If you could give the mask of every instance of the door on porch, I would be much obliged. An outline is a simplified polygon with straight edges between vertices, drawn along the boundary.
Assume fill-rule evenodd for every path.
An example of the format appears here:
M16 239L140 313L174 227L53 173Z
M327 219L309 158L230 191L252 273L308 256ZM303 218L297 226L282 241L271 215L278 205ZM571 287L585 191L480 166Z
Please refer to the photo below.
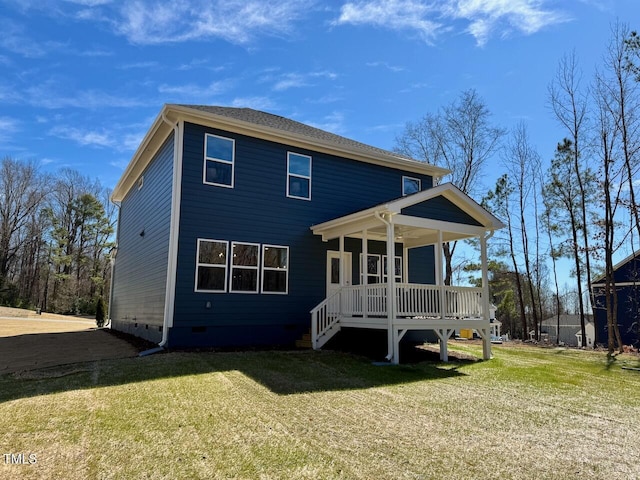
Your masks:
M327 271L326 275L327 283L327 290L326 294L327 298L331 297L340 287L340 272L341 268L340 261L340 252L336 251L327 251ZM343 256L344 279L346 287L352 285L352 256L351 252L344 252Z

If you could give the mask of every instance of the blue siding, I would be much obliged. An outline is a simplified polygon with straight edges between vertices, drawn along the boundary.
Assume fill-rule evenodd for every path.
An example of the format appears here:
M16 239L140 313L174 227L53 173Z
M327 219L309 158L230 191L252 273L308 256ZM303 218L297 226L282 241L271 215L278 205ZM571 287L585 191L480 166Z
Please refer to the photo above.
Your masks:
M640 346L640 256L631 259L626 263L620 266L614 273L614 279L615 283L632 282L637 282L639 285L621 286L616 287L618 305L617 312L617 320L622 342L626 345ZM608 328L606 314L606 308L604 288L594 288L595 304L593 308L598 334L598 343L606 345L608 337ZM603 279L597 283L604 283Z
M174 142L172 134L159 151L154 159L143 174L143 185L140 190L134 185L121 204L118 228L118 249L114 271L114 287L110 314L113 328L156 342L161 341L164 312L171 208Z
M310 318L309 311L325 297L326 250L337 250L337 242L323 242L310 231L310 226L400 197L402 193L402 176L409 173L400 170L368 164L191 124L185 124L182 179L181 224L179 237L174 325L170 333L169 341L171 346L274 344L289 344L309 327ZM225 293L211 294L194 292L196 247L198 238L282 245L290 247L289 295ZM235 187L231 189L203 184L204 133L212 133L236 140ZM312 201L286 198L287 169L286 163L288 150L312 156ZM348 240L347 249L354 252L354 280L358 278L359 241ZM383 243L369 242L370 253L385 253ZM423 279L433 275L433 266L425 256ZM420 178L424 189L432 186L432 177L409 174ZM421 273L412 269L411 274L418 278ZM398 255L402 252L401 246L397 246Z
M472 225L477 226L483 226L465 212L456 206L446 198L442 197L437 197L408 207L402 210L403 214L443 221Z

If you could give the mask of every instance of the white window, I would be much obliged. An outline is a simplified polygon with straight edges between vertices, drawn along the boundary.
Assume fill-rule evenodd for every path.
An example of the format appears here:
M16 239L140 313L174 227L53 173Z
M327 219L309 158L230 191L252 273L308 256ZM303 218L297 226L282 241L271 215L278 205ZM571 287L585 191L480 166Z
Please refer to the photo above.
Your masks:
M288 276L289 254L289 248L285 246L269 245L264 244L262 250L262 293L283 294L288 294Z
M204 184L214 185L233 188L234 182L235 140L210 134L205 134L205 154L203 180Z
M259 248L259 244L248 243L232 242L231 272L230 281L230 292L258 293Z
M421 189L421 180L417 178L402 176L402 195L404 196L419 192Z
M367 284L374 284L381 283L381 275L380 262L381 256L377 254L368 254L367 257L366 267L367 275ZM362 271L362 259L363 255L360 253L360 284L364 284L364 279Z
M287 161L287 197L310 200L311 198L311 182L312 160L310 156L303 155L291 152L288 152Z
M402 281L402 257L395 256L394 259L395 260L394 265L394 277L396 282L401 283ZM387 257L385 254L382 258L383 268L383 283L386 283L388 281L387 276Z
M196 291L201 292L226 292L227 263L228 242L216 240L198 239L196 263Z

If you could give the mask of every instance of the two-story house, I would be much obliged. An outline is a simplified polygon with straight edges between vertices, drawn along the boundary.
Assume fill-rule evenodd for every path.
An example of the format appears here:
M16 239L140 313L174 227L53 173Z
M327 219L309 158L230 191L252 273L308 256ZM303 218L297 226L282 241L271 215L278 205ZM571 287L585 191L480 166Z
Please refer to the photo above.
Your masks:
M112 193L112 199L119 207L117 247L114 255L110 309L111 327L171 347L205 347L289 345L308 332L316 349L345 327L387 330L389 360L397 363L399 343L406 332L433 330L441 340L441 355L445 360L447 339L458 328L474 328L484 339L484 358L490 357L486 240L502 223L450 183L434 186L448 171L284 118L253 109L165 104ZM481 239L484 288L443 286L442 243L473 237Z

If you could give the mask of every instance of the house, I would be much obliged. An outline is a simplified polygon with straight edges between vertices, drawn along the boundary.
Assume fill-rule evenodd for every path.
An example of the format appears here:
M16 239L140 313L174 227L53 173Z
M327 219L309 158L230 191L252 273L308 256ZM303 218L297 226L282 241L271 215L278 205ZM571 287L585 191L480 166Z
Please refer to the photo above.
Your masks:
M617 264L613 268L613 278L617 295L617 321L623 345L640 346L640 252L635 252ZM598 331L598 343L606 345L608 340L608 325L606 311L605 278L603 274L592 280L591 290L592 294L592 307Z
M558 320L557 316L550 317L541 321L540 334L542 340L552 343L556 343L569 346L578 347L582 346L582 333L581 328L580 315L566 314L560 314L560 329L558 335ZM587 347L594 347L595 343L595 328L591 318L588 314L585 318L585 327L587 339L586 343Z
M501 222L449 182L434 186L448 171L284 118L252 109L168 104L163 107L113 191L112 199L119 207L117 246L114 254L110 314L111 327L171 347L220 347L262 345L290 345L307 333L314 348L319 348L344 328L386 330L388 359L397 364L400 339L408 332L434 331L441 341L441 357L447 359L446 341L457 328L474 328L485 339L483 357L490 358L489 315L486 242L494 230L502 227ZM484 288L443 286L442 242L479 237L482 253Z

